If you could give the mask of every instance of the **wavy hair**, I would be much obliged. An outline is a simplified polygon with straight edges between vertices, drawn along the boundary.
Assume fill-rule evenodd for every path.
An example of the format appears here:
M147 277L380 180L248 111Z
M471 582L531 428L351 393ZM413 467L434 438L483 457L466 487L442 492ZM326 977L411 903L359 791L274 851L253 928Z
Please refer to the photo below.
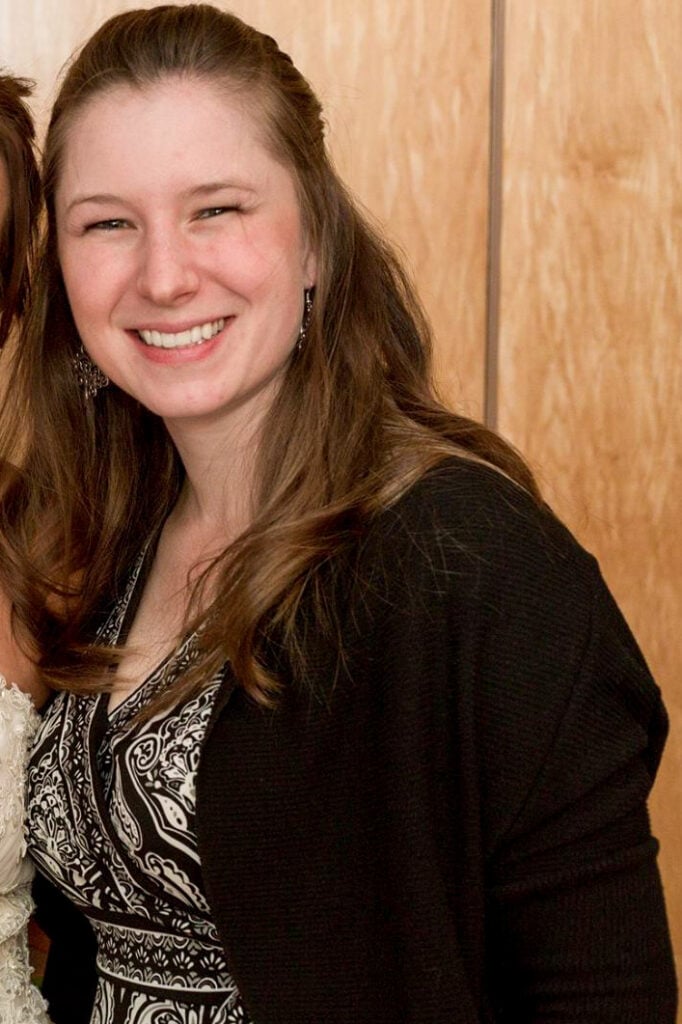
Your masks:
M0 72L0 161L4 167L10 189L8 214L0 226L0 348L5 344L13 323L23 312L27 301L30 279L30 268L40 203L40 183L34 148L34 127L26 101L32 90L32 82Z
M54 687L90 692L109 686L104 668L112 663L112 652L87 645L88 629L102 607L102 597L115 595L141 546L140 522L157 531L178 497L184 472L162 422L113 385L92 403L85 403L74 385L71 362L79 344L58 264L54 200L65 142L74 118L93 97L123 84L143 89L169 76L184 75L238 90L261 121L271 153L289 169L296 183L305 229L317 256L318 275L306 346L290 363L263 430L256 459L255 513L249 528L200 576L188 614L187 629L199 628L200 648L196 664L153 707L186 698L229 658L239 684L254 698L268 704L282 682L271 661L273 642L300 671L305 655L303 620L331 630L324 594L330 568L370 523L429 469L454 453L492 465L537 496L533 476L515 451L485 427L448 411L435 398L430 375L431 334L415 292L396 255L352 199L335 172L326 149L321 105L305 79L270 37L210 5L192 4L126 12L107 21L72 60L55 103L45 145L44 186L48 217L34 297L14 366L13 409L4 410L5 444L12 446L11 420L21 408L31 431L1 505L5 537L0 568L21 584L14 608L38 641L44 679ZM203 608L199 596L210 577L212 595Z

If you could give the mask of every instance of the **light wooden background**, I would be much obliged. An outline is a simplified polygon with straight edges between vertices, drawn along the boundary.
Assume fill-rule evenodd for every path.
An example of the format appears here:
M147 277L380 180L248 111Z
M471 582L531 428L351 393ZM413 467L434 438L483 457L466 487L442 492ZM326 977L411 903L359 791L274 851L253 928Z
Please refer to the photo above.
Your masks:
M496 385L500 429L531 459L556 510L596 555L664 690L673 730L651 806L655 830L662 840L661 862L679 967L682 963L682 574L682 69L682 0L495 0L504 18L502 212L499 347L494 366L486 365L485 347L492 0L234 0L228 7L276 37L316 87L327 109L333 152L344 177L407 254L436 330L438 379L447 398L472 416L483 414L485 388ZM140 3L92 0L0 0L0 62L37 79L36 115L43 121L58 69L74 47L108 15Z
M670 0L508 0L505 55L506 108L499 371L500 427L529 457L541 475L549 499L587 547L593 550L663 689L673 727L652 801L653 825L662 843L661 860L680 978L682 974L682 527L682 2Z

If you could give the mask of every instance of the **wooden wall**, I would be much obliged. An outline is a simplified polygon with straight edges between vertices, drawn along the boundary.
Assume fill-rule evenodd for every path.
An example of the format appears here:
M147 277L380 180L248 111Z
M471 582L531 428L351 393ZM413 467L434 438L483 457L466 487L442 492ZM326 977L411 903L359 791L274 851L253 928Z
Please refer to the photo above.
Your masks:
M529 456L558 512L597 556L664 690L674 726L652 806L676 947L682 963L682 866L676 853L682 839L682 514L682 363L679 352L682 328L682 2L676 0L364 0L236 0L226 6L275 36L312 81L327 108L332 148L339 167L356 192L407 254L436 330L438 377L445 395L473 416L497 405L500 429ZM57 71L72 49L111 13L140 4L124 0L5 0L0 9L0 62L39 81L35 113L43 121ZM503 31L498 66L505 93L495 101L504 144L501 155L501 239L494 252L487 252L492 11ZM486 362L486 268L499 266L499 326Z
M682 671L682 68L682 2L673 0L507 0L505 42L504 186L499 351L499 427L532 461L556 510L595 554L662 687L673 727L652 802L654 829L662 841L661 862L681 978L682 974Z

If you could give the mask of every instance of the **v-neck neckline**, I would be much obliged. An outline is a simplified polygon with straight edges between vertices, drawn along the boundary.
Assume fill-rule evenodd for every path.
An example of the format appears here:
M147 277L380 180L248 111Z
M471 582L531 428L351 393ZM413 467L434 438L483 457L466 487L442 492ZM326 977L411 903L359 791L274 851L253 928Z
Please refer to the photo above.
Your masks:
M102 632L108 632L112 646L121 647L126 643L146 585L154 560L163 526L163 523L146 541L131 571L124 593L112 612L115 622L106 624ZM100 696L106 713L107 728L115 726L124 714L126 706L145 688L150 679L165 669L189 639L185 636L179 645L172 649L150 669L142 680L111 709L108 705L112 694L108 691ZM112 665L112 673L116 672L116 667ZM120 612L121 602L124 608Z

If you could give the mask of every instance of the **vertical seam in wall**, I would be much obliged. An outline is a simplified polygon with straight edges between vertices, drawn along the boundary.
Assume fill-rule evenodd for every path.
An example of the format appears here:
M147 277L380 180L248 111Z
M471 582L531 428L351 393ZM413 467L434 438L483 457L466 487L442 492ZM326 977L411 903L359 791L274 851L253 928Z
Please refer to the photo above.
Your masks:
M500 289L501 267L502 187L504 104L505 0L491 0L491 50L490 73L488 201L487 262L486 273L486 321L484 377L484 422L493 429L498 429L498 396Z

